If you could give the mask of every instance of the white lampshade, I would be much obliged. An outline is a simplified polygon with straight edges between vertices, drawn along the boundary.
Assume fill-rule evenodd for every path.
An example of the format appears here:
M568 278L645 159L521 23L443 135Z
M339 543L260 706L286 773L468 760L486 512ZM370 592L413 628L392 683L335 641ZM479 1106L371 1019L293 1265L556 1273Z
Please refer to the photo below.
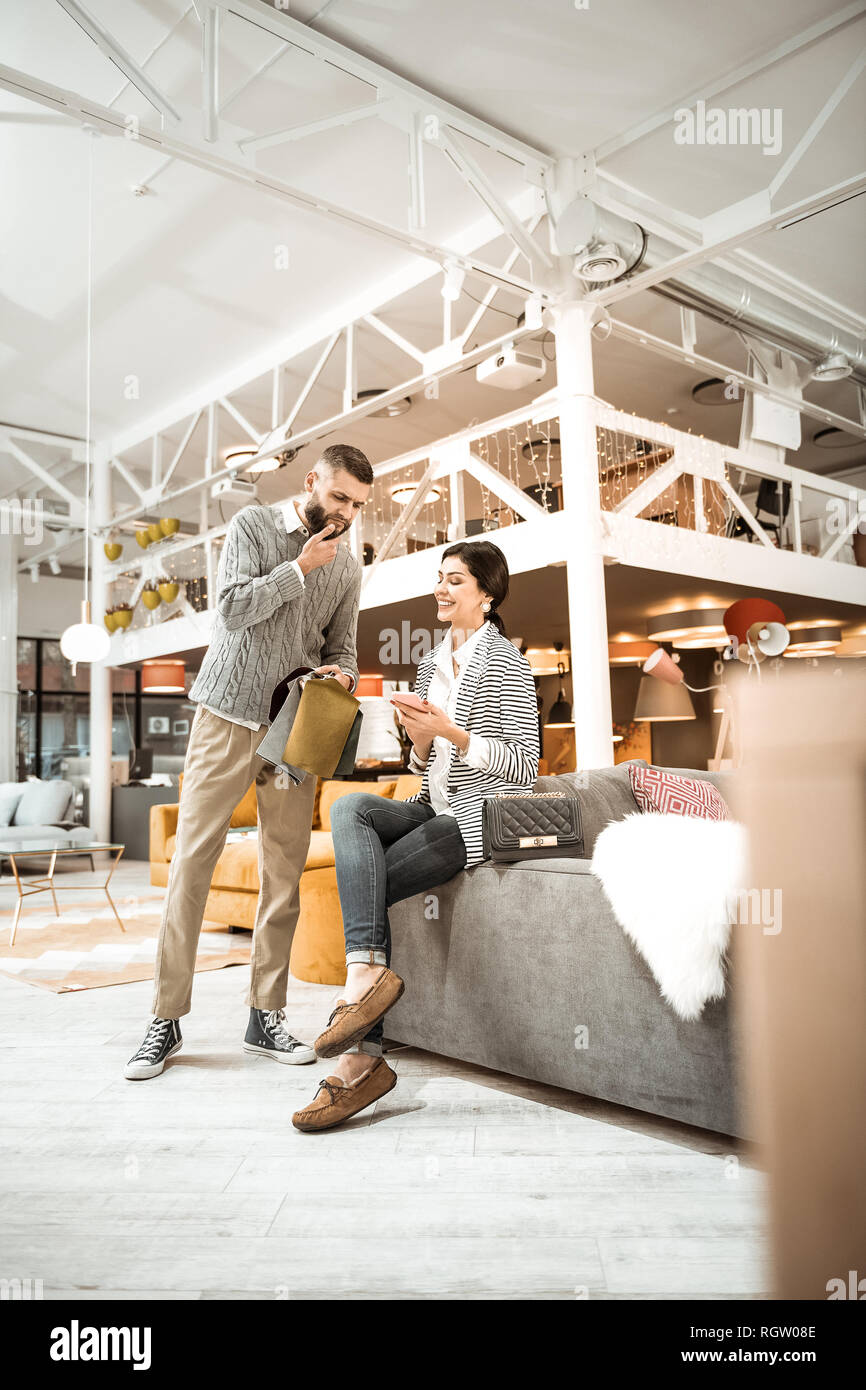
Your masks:
M97 662L102 660L108 655L110 648L110 638L106 628L93 624L90 620L90 603L85 601L82 605L82 621L67 628L63 633L60 639L61 652L67 660L74 664L81 662Z

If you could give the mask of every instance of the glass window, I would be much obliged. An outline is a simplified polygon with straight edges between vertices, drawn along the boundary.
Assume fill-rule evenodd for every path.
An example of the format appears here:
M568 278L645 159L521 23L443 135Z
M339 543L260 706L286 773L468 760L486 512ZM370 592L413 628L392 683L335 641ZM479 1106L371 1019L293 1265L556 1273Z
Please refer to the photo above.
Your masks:
M36 639L21 638L17 639L17 682L19 691L35 692L37 685L37 658L38 652Z
M169 771L173 770L171 766L158 767L159 758L184 759L196 706L181 696L162 695L158 696L142 696L142 747L154 750L154 771L162 770Z
M89 757L89 696L81 693L68 693L62 694L44 693L41 702L40 729L40 766L38 774L43 779L62 778L82 773L81 761Z
M89 691L89 664L84 662L78 664L76 674L73 675L72 666L61 653L59 641L46 640L42 641L42 664L41 681L42 689L46 691L74 691L85 692Z

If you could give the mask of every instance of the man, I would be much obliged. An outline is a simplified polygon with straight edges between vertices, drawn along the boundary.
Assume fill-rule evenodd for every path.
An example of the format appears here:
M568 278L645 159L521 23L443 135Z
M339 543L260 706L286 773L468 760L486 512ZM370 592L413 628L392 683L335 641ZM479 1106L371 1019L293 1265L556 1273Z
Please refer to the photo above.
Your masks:
M309 773L297 785L257 756L256 749L267 729L274 693L282 678L301 665L334 675L351 692L357 683L356 633L362 567L341 540L369 497L374 472L364 453L348 445L328 446L304 481L304 496L274 508L252 504L232 519L220 560L215 631L189 698L198 703L186 757L176 843L169 876L157 954L152 1022L124 1074L129 1080L156 1077L182 1045L179 1019L189 1012L198 941L213 871L224 847L232 811L254 780L258 807L260 892L253 934L245 1050L285 1063L312 1063L316 1053L287 1033L284 1014L291 943L299 911L299 883L309 847L316 777Z

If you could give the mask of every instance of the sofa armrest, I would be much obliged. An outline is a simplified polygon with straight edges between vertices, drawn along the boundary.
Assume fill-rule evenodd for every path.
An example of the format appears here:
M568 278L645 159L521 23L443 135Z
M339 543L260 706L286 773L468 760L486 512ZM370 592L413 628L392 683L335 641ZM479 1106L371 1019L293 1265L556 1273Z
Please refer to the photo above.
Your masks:
M150 809L150 862L168 863L169 856L166 851L167 839L176 834L179 809L179 803L154 805Z

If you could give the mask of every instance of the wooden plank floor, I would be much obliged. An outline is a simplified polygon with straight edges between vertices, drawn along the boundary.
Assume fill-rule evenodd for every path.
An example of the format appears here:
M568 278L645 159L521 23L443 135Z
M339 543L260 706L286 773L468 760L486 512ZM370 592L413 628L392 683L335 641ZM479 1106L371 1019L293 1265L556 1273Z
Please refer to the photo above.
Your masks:
M738 1141L414 1050L394 1053L399 1085L375 1107L329 1135L301 1135L291 1127L290 1114L311 1097L328 1064L288 1068L242 1052L247 970L235 967L196 976L193 1011L184 1022L184 1050L159 1079L131 1084L121 1074L149 1019L149 982L55 996L0 975L0 1278L42 1279L45 1298L150 1298L719 1299L768 1297L763 1181ZM320 1031L338 990L292 981L287 1014L292 1032L309 1041ZM145 865L128 864L118 874L118 898L152 895ZM0 887L0 929L8 925L14 894Z

